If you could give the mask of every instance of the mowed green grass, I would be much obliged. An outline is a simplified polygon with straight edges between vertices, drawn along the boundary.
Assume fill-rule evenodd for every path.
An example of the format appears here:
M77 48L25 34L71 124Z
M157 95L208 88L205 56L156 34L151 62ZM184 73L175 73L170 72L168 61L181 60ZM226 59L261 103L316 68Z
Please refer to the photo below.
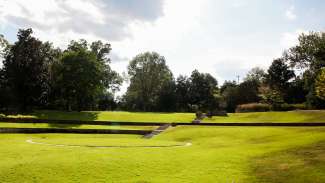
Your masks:
M245 182L249 183L256 182L325 182L325 127L309 127L305 128L285 127L216 127L180 126L171 128L152 139L144 139L136 135L96 135L56 134L0 134L0 182L163 182ZM26 143L27 139L49 144L54 144L109 145L161 145L192 143L192 146L182 147L140 148L142 147L118 148L63 147Z
M31 114L17 115L9 115L6 117L28 117L44 119L70 120L99 121L109 121L130 122L189 122L193 121L195 117L195 113L164 113L142 112L133 112L111 111L94 111L72 112L50 111L37 111ZM4 116L6 115L1 115Z
M51 134L0 134L0 182L168 182L275 182L325 182L325 127L221 127L179 126L170 128L152 139L144 139L139 135ZM72 112L38 111L29 115L16 115L10 117L31 117L47 119L66 119L153 122L190 122L196 115L189 113L141 113L119 112ZM204 121L209 122L324 122L325 111L294 111L292 112L249 113L231 114L227 117L214 117ZM157 127L129 126L77 125L0 123L0 127L16 127L41 128L45 127L58 128L144 129L149 130ZM86 146L123 146L123 148L116 147L110 148L95 148ZM40 144L32 144L25 141L30 139ZM192 142L191 146L179 146ZM79 147L68 145L78 145Z
M195 113L163 113L141 112L130 112L108 111L95 111L72 112L50 111L37 111L31 114L17 115L9 115L6 117L28 117L44 119L72 120L97 121L107 121L130 122L189 122L193 121L195 117ZM263 112L241 113L228 113L228 117L219 117L205 118L203 122L267 122L325 122L325 110L303 110L299 111L277 112ZM1 117L6 115L0 115Z
M202 121L207 122L243 122L247 123L252 122L325 122L325 110L302 110L300 111L276 112L263 112L241 113L230 113L229 112L228 117L218 117L206 118Z
M107 125L78 125L62 124L58 124L36 123L6 123L0 122L0 128L56 128L75 129L119 129L138 130L153 130L159 127L156 126L131 126Z

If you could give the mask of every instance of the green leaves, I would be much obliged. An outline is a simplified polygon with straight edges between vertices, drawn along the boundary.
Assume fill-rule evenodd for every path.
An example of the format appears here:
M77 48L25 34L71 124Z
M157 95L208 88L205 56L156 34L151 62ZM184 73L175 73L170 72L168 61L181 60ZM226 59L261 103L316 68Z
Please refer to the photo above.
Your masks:
M325 100L325 68L322 68L321 72L320 73L316 79L315 86L316 93L317 97L318 97L323 100Z

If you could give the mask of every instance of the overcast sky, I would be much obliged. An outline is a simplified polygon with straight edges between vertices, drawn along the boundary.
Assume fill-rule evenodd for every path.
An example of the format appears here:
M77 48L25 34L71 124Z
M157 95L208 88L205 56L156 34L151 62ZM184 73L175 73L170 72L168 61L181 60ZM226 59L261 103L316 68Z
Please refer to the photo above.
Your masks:
M274 58L281 56L283 50L297 43L297 35L302 32L315 31L325 31L325 1L321 0L177 0L0 0L0 33L11 42L16 41L16 33L19 28L34 28L35 36L44 41L49 41L62 48L66 47L70 40L83 38L90 41L101 40L111 43L113 50L111 54L112 67L120 73L125 72L129 60L139 53L147 51L155 51L166 57L168 65L175 75L183 74L190 75L192 70L197 69L201 72L208 72L217 78L220 84L225 80L235 80L237 75L243 77L250 68L257 66L267 68Z

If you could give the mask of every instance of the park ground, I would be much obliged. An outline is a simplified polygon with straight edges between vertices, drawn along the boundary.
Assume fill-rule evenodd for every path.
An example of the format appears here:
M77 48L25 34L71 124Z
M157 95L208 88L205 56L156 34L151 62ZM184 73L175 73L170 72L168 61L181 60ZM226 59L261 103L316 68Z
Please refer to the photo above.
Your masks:
M0 134L0 182L157 182L287 182L325 182L325 127L226 127L204 126L179 126L167 128L167 130L151 139L144 139L139 135L69 134ZM72 112L38 111L27 115L16 115L8 117L30 117L48 119L64 119L150 122L190 122L196 116L191 113L142 113L120 112ZM220 117L206 118L203 122L246 122L325 122L325 111L294 111L288 112L249 113L231 114L227 117ZM104 128L149 129L156 128L149 126L94 126L88 125L70 126L47 124L32 124L0 123L0 127L22 127L79 128ZM119 147L101 148L87 147L88 145L99 146L123 146ZM28 139L42 144L35 144L27 143ZM55 144L65 145L67 146L54 146ZM191 146L184 145L191 142Z

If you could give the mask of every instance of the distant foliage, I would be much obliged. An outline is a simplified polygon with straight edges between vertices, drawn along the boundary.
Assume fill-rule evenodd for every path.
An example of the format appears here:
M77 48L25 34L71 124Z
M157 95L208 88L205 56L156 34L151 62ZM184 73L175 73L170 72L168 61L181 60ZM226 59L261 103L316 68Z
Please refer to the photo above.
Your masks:
M1 101L0 106L1 109L6 108L18 109L21 111L31 110L37 108L76 110L97 109L99 106L99 101L105 93L109 91L113 92L119 89L122 80L120 76L109 67L109 59L107 56L111 49L109 44L104 44L100 41L94 42L89 46L86 40L72 41L68 48L62 52L60 49L53 48L52 44L48 42L43 42L32 36L32 29L18 30L18 41L12 45L8 45L5 54L5 59L3 63L3 67L0 71L0 97ZM1 36L0 45L7 43Z
M302 74L304 82L304 88L307 92L306 99L306 103L309 108L317 108L315 109L325 108L325 102L320 98L317 95L315 84L315 79L320 72L321 68L325 67L325 32L311 32L307 34L301 34L299 37L299 43L295 46L292 47L285 52L283 58L286 62L290 64L292 68L295 68L304 70L303 74Z
M250 103L248 104L242 104L237 106L236 111L237 112L264 112L269 111L271 110L271 106L269 104L255 103Z
M165 58L157 53L153 52L145 52L147 53L140 54L131 60L128 66L128 72L130 79L130 84L125 95L126 106L131 110L151 111L158 110L166 110L166 107L172 108L175 103L173 99L174 92L174 79L172 73L166 64Z
M95 42L96 46L96 49L93 48L89 49L88 44L85 40L72 41L67 50L65 50L58 62L54 63L52 68L53 72L53 91L54 103L59 106L63 106L67 110L79 110L94 109L98 108L99 101L106 92L107 89L116 90L122 81L118 74L111 70L107 62L109 61L104 57L110 50L108 44L106 47L100 42Z
M289 84L289 80L295 77L294 71L290 69L288 65L285 63L283 59L277 59L273 61L267 72L267 82L269 86L273 89L277 90L283 94L285 94L285 91L289 88L290 82Z
M318 97L323 100L325 100L325 68L323 68L320 73L316 79L316 84L315 82L316 89L316 93L317 97Z
M44 106L48 102L48 98L50 89L50 69L50 65L54 62L55 58L55 52L50 43L44 43L32 36L32 29L27 29L25 30L19 30L18 35L18 41L13 44L8 52L5 57L3 71L6 82L8 87L12 93L14 97L15 101L11 101L12 103L16 103L21 111L25 111L29 108L36 106Z
M83 39L79 40L72 40L65 50L54 48L51 43L42 41L33 36L32 28L18 31L18 39L15 43L11 44L0 34L0 61L4 61L0 70L0 110L18 110L23 111L36 109L79 110L117 110L177 112L202 112L209 116L226 114L224 111L231 112L266 111L270 110L283 111L299 109L325 109L325 32L312 32L300 35L297 45L285 50L282 57L274 59L270 67L266 69L255 67L248 71L242 82L238 81L225 81L219 88L217 79L208 73L202 73L195 69L189 76L181 75L175 78L167 63L165 57L155 52L146 52L138 54L129 62L127 74L123 73L123 78L110 67L111 61L109 55L112 49L111 45L100 40L90 43ZM130 83L124 96L115 96L123 81Z
M236 112L240 113L247 112L265 112L273 110L274 111L286 111L299 110L303 110L307 109L305 105L303 104L285 104L287 103L280 104L275 108L271 105L270 104L258 103L249 103L251 104L246 104L238 105L236 109Z

